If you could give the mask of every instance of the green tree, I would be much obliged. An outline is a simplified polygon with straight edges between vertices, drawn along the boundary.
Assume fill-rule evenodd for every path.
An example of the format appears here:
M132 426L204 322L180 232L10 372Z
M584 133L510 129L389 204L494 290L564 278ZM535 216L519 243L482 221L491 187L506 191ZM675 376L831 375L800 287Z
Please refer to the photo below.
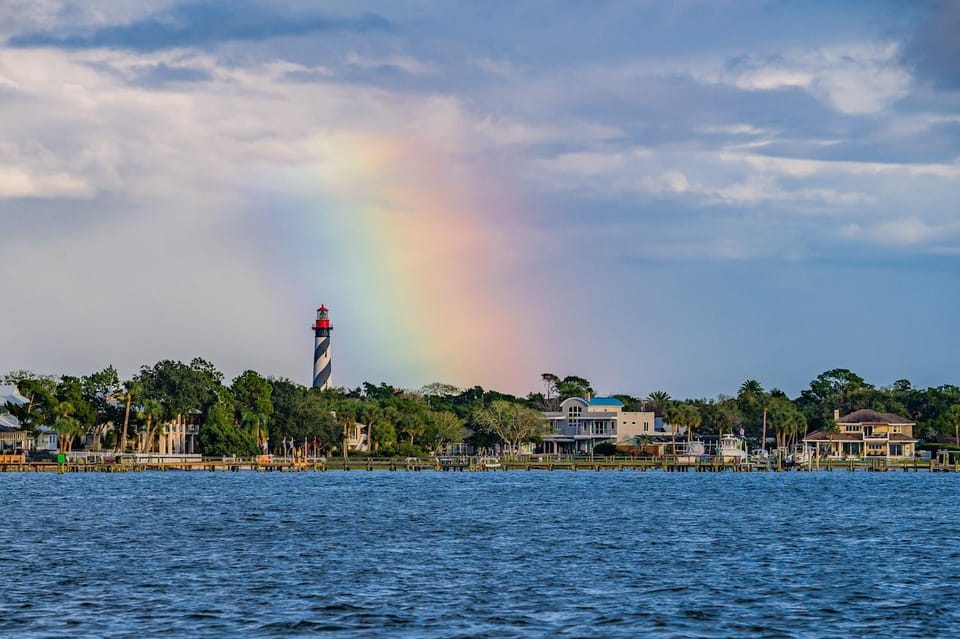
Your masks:
M584 397L589 394L593 394L594 391L587 379L579 376L566 376L556 384L557 394L560 401L572 397Z
M654 412L657 417L664 417L667 409L671 402L671 397L667 392L660 390L652 392L648 395L645 401L650 410Z
M428 419L427 438L428 444L435 452L447 444L455 442L462 441L464 436L464 425L463 421L453 413L448 411L441 412L433 412L429 414Z
M547 425L542 413L513 402L501 400L495 400L487 407L478 411L475 416L475 423L483 430L494 435L505 444L508 456L519 454L519 448L522 443L538 441L546 432Z
M82 400L94 408L94 418L92 426L92 442L93 450L100 450L103 434L108 428L113 426L118 417L118 411L116 401L121 395L122 387L117 373L113 366L108 366L102 370L80 378Z
M7 376L4 381L10 383L15 383L20 394L27 399L27 403L22 405L10 401L5 404L6 410L19 421L20 427L32 437L36 436L39 426L44 425L45 421L51 422L55 419L51 414L52 410L55 405L57 384L53 378L36 375L22 370Z
M954 433L954 443L960 446L960 405L955 404L948 409L944 414L944 420L948 425L953 427Z
M201 428L198 439L201 449L206 456L228 456L249 457L258 454L259 449L253 434L247 431L237 428L234 421L235 415L235 408L231 399L223 398L210 406L207 412L203 428Z
M783 449L792 449L795 445L798 438L806 433L807 421L802 412L798 409L787 398L777 397L770 400L768 415L768 420L775 433L777 447Z
M115 451L121 453L125 452L127 445L131 411L134 401L139 401L143 391L143 386L133 380L129 380L123 383L122 397L124 404L123 423L121 433L115 445Z
M847 369L832 369L823 373L811 381L809 389L802 391L797 403L798 408L802 410L808 422L815 428L823 428L831 416L834 408L840 410L842 414L860 407L850 400L859 391L873 389L872 385L866 383L863 378Z
M274 411L272 400L273 387L270 382L254 371L247 370L233 380L231 387L235 403L235 409L238 413L239 421L250 433L261 450L266 446L269 435L268 422Z
M74 422L73 429L67 433L67 445L72 448L74 439L92 431L97 419L96 407L85 399L82 378L71 376L63 376L56 388L56 402L54 406L54 420L65 417ZM65 405L69 407L69 414L60 408Z
M153 450L157 434L163 432L161 425L164 419L164 405L159 399L150 398L143 401L141 407L141 413L145 423L143 431L143 436L140 441L139 452L144 453L156 452Z
M738 391L737 404L745 423L746 429L752 436L760 436L762 442L765 438L766 415L768 408L769 396L757 380L750 379L743 382Z
M676 428L684 428L686 432L688 447L692 443L693 431L701 424L701 416L699 411L692 405L685 403L674 402L667 407L665 418L674 428L674 435L672 443L672 451L674 456L676 456Z

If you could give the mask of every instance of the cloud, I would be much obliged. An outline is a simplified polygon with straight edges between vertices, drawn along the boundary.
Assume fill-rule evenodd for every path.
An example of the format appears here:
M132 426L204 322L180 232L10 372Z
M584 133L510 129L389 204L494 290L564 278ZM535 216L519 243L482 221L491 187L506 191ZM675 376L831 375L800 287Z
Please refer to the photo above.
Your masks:
M367 69L397 71L412 75L424 75L437 72L434 67L410 56L396 55L377 57L366 56L356 53L352 53L347 56L346 60L349 65Z
M896 43L864 43L830 47L811 50L786 51L773 55L748 55L731 58L720 68L693 70L694 75L702 80L727 84L749 91L769 91L792 88L801 89L843 114L866 114L882 111L895 101L907 94L911 81L910 74L899 65L899 51Z
M93 187L81 178L65 173L35 173L21 166L8 166L0 165L0 198L84 198L92 196L94 192Z
M137 83L147 86L152 86L170 83L187 82L200 82L212 80L213 76L208 70L187 66L173 66L162 63L151 65L137 69Z
M319 32L354 32L387 31L392 29L392 24L380 15L370 13L349 17L310 13L279 13L263 5L249 2L237 3L201 2L179 4L165 12L125 24L102 26L88 33L66 35L55 31L28 32L14 35L8 39L7 46L22 48L51 47L66 49L105 48L149 52L170 48L210 46L229 41L255 41L287 36L301 36Z
M953 90L960 89L960 4L954 0L926 0L919 3L920 16L913 24L913 29L906 38L901 58L903 63L913 68L917 74L941 87Z
M845 237L851 239L865 239L880 246L910 248L933 244L937 253L942 251L941 242L955 240L960 233L960 223L954 222L939 224L929 222L916 216L911 216L903 218L893 219L870 225L850 224L844 227L840 233Z

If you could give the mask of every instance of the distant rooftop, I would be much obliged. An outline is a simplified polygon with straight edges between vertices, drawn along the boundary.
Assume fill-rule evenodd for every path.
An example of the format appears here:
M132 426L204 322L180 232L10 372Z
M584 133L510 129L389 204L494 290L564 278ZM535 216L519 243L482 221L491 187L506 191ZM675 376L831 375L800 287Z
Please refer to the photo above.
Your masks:
M0 414L0 432L18 431L21 427L19 420L8 414Z
M913 420L890 413L883 413L868 409L861 409L840 418L836 423L845 424L856 424L860 423L875 424L898 424L902 425L915 423Z
M623 407L624 405L621 401L615 398L611 397L595 397L589 400L589 404L592 406L600 406Z
M0 385L0 408L2 408L6 402L8 402L19 405L23 405L29 403L29 400L19 393L18 388L14 385Z

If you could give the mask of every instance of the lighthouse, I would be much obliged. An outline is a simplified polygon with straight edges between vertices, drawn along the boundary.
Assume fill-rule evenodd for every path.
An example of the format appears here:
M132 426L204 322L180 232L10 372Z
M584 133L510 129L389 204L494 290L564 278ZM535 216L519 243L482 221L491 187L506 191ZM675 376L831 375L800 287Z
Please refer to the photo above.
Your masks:
M313 388L328 389L332 387L330 340L331 332L333 328L328 317L328 309L323 305L317 309L316 321L313 327L315 336Z

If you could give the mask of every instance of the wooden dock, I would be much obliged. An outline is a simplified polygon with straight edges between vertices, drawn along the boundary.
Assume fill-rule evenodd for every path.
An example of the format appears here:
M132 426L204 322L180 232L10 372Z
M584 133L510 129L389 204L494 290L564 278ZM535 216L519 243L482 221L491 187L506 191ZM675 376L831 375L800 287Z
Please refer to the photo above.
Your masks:
M18 456L4 456L0 461L0 472L41 472L58 473L105 472L234 472L245 471L268 472L378 471L435 472L561 471L710 472L828 472L836 470L875 472L960 472L960 464L943 464L936 461L908 460L819 460L795 466L761 463L707 461L681 462L668 459L613 458L532 458L490 461L490 458L415 458L293 459L210 459L183 461L149 461L145 462L105 461L29 462Z

